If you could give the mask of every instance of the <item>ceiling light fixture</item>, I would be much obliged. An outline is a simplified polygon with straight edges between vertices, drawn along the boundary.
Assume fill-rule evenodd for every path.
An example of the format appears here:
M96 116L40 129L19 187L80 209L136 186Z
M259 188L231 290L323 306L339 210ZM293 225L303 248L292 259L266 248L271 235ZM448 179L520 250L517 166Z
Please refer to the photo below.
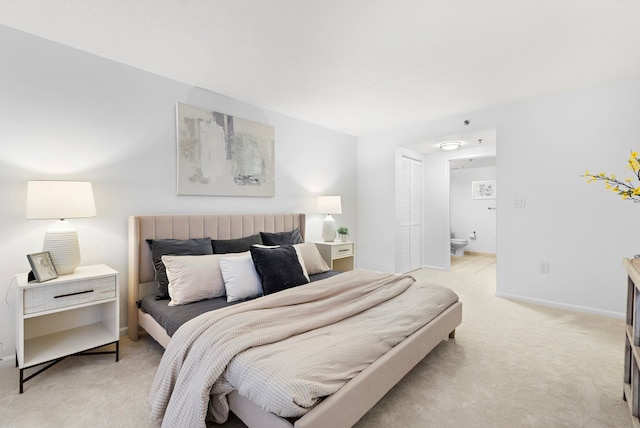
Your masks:
M455 150L460 148L462 143L459 141L447 141L449 142L444 142L439 145L440 149L443 150L449 151L451 150Z

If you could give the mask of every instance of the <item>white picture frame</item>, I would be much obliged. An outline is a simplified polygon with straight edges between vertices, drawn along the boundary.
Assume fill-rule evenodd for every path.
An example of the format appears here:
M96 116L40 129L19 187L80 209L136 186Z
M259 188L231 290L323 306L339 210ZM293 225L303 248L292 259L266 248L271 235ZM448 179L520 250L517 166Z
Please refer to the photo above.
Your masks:
M33 273L36 282L40 283L46 281L57 278L58 276L49 251L32 254L28 254L27 257Z
M496 199L496 180L483 180L481 181L472 181L472 199Z

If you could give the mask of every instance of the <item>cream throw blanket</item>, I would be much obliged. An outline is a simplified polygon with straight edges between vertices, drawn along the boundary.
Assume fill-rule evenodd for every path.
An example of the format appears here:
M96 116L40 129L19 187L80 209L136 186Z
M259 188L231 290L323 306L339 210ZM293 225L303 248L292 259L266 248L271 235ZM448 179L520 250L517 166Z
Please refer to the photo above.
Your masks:
M206 313L184 324L173 336L159 366L151 393L152 419L163 419L163 426L204 427L208 408L213 421L223 423L229 414L226 394L235 389L268 411L284 416L301 416L322 398L338 390L343 384L402 340L428 322L457 299L456 294L444 287L418 284L409 276L357 270L226 308ZM275 379L277 373L285 373L284 379ZM327 374L318 372L320 365ZM299 373L307 365L307 373ZM432 302L437 294L437 303Z

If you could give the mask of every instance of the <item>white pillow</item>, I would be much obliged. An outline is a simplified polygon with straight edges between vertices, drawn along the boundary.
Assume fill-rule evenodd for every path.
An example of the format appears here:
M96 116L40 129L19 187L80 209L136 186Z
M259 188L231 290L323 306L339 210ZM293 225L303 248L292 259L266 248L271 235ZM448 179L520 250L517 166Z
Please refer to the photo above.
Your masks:
M259 296L263 293L261 283L253 262L251 255L243 253L243 255L235 257L222 257L220 260L220 266L221 270L227 297L227 302L231 302Z
M168 289L171 299L169 306L181 305L205 299L224 296L225 288L219 261L223 257L230 257L239 256L247 253L185 256L163 255L162 260L165 265L169 282Z
M331 270L319 252L316 245L311 242L296 244L294 246L301 259L301 263L307 274L310 275L325 272Z

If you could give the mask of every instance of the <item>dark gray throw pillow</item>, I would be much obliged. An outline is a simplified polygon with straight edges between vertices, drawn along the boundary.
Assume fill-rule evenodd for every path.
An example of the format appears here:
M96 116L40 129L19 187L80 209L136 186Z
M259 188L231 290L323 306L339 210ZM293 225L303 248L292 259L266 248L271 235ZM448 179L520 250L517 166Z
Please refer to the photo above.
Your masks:
M297 286L308 283L308 279L304 275L303 270L298 258L296 250L290 245L273 248L269 248L251 247L250 251L257 273L261 280L264 295L266 295Z
M168 280L166 272L166 268L161 258L164 255L208 255L213 254L211 242L211 238L195 238L185 240L169 239L147 240L152 252L152 258L156 274L156 278L160 295L159 298L166 299L170 298L168 291Z
M293 245L303 243L303 240L300 232L298 228L292 231L273 233L264 232L260 232L262 239L264 245Z
M249 251L251 245L258 244L263 244L263 242L260 233L257 234L235 239L217 240L211 240L214 254L218 254L237 253Z

